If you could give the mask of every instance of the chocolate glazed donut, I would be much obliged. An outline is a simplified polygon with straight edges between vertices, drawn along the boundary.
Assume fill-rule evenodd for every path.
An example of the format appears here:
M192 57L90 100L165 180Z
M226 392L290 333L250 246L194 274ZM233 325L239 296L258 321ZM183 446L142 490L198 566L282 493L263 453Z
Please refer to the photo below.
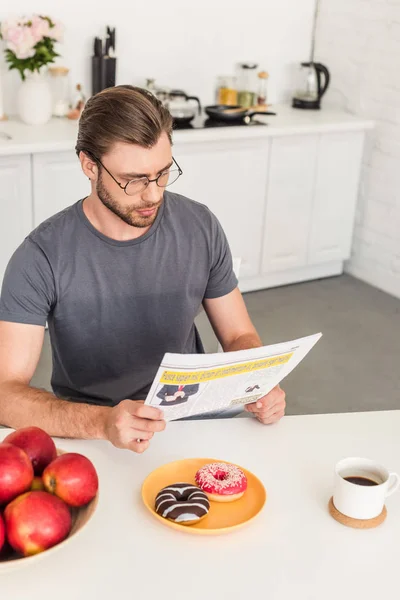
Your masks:
M196 486L188 483L176 483L162 489L156 496L155 505L156 513L165 518L183 525L188 525L196 523L206 516L209 512L210 504L206 494Z

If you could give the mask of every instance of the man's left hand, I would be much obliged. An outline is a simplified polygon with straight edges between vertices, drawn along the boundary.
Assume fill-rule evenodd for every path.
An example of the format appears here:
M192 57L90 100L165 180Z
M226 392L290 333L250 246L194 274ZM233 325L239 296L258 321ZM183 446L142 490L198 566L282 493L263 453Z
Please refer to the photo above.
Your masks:
M263 424L272 424L277 422L284 416L286 404L285 399L286 393L278 385L269 392L269 393L261 398L256 402L246 405L245 410L254 414L259 421Z

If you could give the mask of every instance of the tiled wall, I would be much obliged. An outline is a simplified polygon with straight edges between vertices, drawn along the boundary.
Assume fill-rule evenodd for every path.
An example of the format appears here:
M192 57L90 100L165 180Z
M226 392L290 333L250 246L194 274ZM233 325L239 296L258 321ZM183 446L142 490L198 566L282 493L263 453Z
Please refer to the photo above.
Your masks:
M322 0L317 31L316 58L328 66L332 74L332 85L326 97L326 103L347 109L361 116L375 120L376 124L375 131L369 134L364 159L352 254L346 269L354 275L400 298L400 0Z

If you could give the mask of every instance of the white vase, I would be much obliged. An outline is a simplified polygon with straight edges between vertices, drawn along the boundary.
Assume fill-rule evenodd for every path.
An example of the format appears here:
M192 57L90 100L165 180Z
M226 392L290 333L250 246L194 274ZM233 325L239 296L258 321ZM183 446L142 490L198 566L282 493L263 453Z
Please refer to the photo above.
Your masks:
M1 121L6 118L5 117L3 99L3 86L2 77L1 66L0 68L0 121Z
M29 125L42 125L50 120L52 113L52 96L50 86L45 73L37 73L25 72L26 78L22 83L18 91L17 100L18 112L19 116L23 122Z

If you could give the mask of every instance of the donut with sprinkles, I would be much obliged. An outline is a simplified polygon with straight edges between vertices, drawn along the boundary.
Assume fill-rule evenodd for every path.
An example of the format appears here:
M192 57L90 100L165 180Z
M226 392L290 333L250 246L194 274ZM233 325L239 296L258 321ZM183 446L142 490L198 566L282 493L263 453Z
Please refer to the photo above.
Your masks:
M199 486L207 495L210 500L221 502L228 502L236 500L242 497L247 488L247 479L245 473L238 467L229 463L218 462L207 464L198 470L195 476L195 481Z

